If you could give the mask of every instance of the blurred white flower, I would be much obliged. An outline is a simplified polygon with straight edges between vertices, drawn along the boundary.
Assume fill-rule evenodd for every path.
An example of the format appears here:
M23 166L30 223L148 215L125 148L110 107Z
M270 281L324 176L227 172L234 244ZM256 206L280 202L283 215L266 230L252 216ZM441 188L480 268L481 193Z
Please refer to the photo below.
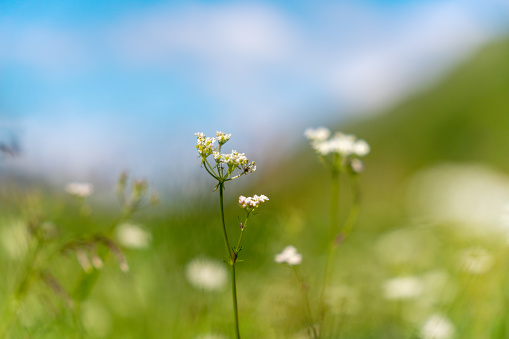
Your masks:
M452 223L462 226L470 226L469 230L471 233L484 234L489 230L497 234L509 235L509 228L504 221L503 215L504 207L509 200L509 177L504 174L482 165L443 164L423 171L414 176L409 187L409 196L408 202L415 213L429 218L433 221Z
M473 274L482 274L487 272L493 265L493 257L489 252L482 248L478 247L465 250L462 252L459 259L461 268L466 271Z
M71 195L83 198L87 197L93 193L93 185L92 185L88 183L80 182L73 182L66 185L66 192L70 194Z
M352 156L362 157L368 154L370 150L370 148L367 142L363 140L357 140L354 135L348 135L341 133L335 133L329 140L330 130L323 128L319 128L317 129L308 129L305 131L305 135L310 141L312 146L317 153L323 156L333 153L339 154L340 156L345 158Z
M447 318L439 314L435 314L428 318L421 328L421 333L422 339L448 339L453 337L455 330L454 326Z
M152 235L147 231L136 225L128 223L125 223L120 225L117 229L116 233L116 237L120 244L126 247L136 249L147 248L150 244L152 239Z
M287 246L283 251L275 256L274 260L278 263L286 263L291 266L300 264L302 260L302 256L298 253L296 248L293 246Z
M404 277L400 277L394 278L387 280L384 284L384 295L386 299L395 300L408 299L415 298L422 294L423 290L423 285L422 281L418 278L413 276L408 276Z
M305 137L312 141L323 141L327 139L330 135L330 130L324 127L320 127L316 129L314 129L310 128L306 129L304 133Z
M196 258L188 263L186 269L186 275L189 282L196 288L208 291L215 291L223 289L227 282L227 271L222 262L216 260L204 258Z

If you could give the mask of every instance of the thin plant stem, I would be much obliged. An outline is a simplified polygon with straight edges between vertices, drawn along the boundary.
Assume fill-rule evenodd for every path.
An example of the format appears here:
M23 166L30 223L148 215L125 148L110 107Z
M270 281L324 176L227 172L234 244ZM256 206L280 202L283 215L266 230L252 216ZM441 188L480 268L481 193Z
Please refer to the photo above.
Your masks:
M324 274L323 284L320 299L320 326L323 321L325 316L325 300L329 283L330 283L335 252L337 247L336 239L335 239L338 233L339 222L338 209L340 189L339 184L339 176L340 172L333 170L331 180L331 194L330 198L329 221L330 222L329 229L329 242L327 250L326 260Z
M233 310L235 322L235 329L236 339L240 339L239 321L238 316L238 305L237 301L236 282L235 262L233 262L231 266L232 268L231 273L232 271L232 292L233 306Z
M232 290L233 310L234 314L235 328L236 338L240 339L239 323L238 314L237 294L236 287L236 275L235 270L236 258L236 254L232 254L232 250L230 246L227 234L225 222L224 217L224 208L223 197L224 183L220 181L219 185L220 203L220 210L223 232L225 243L227 250L229 259L229 263L231 266ZM240 238L239 241L240 244Z
M309 327L312 332L312 335L314 339L318 339L319 337L313 324L313 318L309 300L309 298L306 285L302 277L295 266L291 266L295 274L300 286L300 288L303 292L304 299L305 305L304 314Z
M219 185L220 205L220 212L222 224L223 233L224 237L225 245L227 249L228 254L228 258L230 262L230 264L234 262L234 260L229 242L227 233L226 228L224 216L224 206L223 197L224 183L220 182Z

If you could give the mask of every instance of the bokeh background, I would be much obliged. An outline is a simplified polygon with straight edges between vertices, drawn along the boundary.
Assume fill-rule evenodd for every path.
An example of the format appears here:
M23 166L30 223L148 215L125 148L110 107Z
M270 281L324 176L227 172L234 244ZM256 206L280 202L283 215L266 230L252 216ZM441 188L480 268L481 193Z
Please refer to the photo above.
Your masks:
M266 194L271 199L252 223L246 236L239 273L240 328L246 338L297 338L305 334L298 286L290 270L273 262L274 255L291 243L303 254L302 271L316 309L326 252L329 178L303 136L305 128L323 126L360 136L372 146L361 177L363 201L360 219L351 237L340 247L331 300L330 338L506 338L509 334L508 246L509 208L509 42L509 3L503 0L475 1L193 1L18 1L0 2L0 228L3 250L0 260L6 279L0 286L2 305L7 305L32 250L31 219L59 230L48 246L48 254L70 239L105 232L121 212L115 196L115 181L123 170L132 178L148 180L150 192L158 192L160 202L124 219L111 235L125 254L131 270L122 273L116 260L110 258L76 321L71 310L44 283L34 282L10 328L11 337L73 337L78 322L87 337L124 338L227 338L233 335L228 283L222 280L223 247L214 184L199 165L193 132L213 135L217 129L233 134L227 146L245 153L258 164L258 170L227 187L227 220L234 238L240 211L235 202L238 195ZM71 291L82 271L75 255L54 255L38 268L51 272L63 290ZM76 181L91 183L95 189L87 201L88 214L65 190L66 184ZM351 201L348 189L342 189L340 213L346 219ZM202 285L191 277L204 275L216 285ZM425 326L442 329L442 335L429 336ZM125 231L140 242L133 244L125 240Z

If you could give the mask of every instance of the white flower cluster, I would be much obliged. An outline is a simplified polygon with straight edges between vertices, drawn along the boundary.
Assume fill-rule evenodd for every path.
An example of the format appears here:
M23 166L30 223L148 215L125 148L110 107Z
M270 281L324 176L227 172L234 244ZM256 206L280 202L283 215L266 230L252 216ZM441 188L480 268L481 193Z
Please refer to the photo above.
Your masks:
M315 129L307 129L304 134L310 141L312 146L320 155L324 156L331 154L336 153L345 158L351 156L362 157L366 155L370 152L370 148L366 141L359 139L352 135L348 135L340 133L339 132L335 134L329 139L330 131L323 127Z
M88 183L73 182L66 185L66 191L71 195L78 197L83 198L87 197L92 194L93 190L93 186L92 185Z
M269 200L269 198L263 194L259 196L257 194L252 197L239 196L239 205L247 211L250 212L254 210L262 203Z
M216 140L216 138L206 137L203 133L199 132L198 132L194 134L197 138L197 143L196 147L198 151L198 152L203 159L207 158L213 152L214 148L214 144Z
M421 338L426 339L449 339L454 337L455 331L454 325L449 321L449 319L439 314L431 315L423 325L421 329Z
M285 263L291 266L297 265L301 263L302 261L302 255L298 253L296 248L295 247L290 245L286 247L283 251L275 256L274 260L278 263Z
M220 154L219 152L215 151L213 152L213 156L217 163L223 163L228 165L229 167L246 166L249 162L248 158L245 155L245 153L240 153L234 150L229 154Z
M216 132L216 138L215 138L218 142L221 145L225 143L231 138L231 134L227 134L223 132L217 131Z

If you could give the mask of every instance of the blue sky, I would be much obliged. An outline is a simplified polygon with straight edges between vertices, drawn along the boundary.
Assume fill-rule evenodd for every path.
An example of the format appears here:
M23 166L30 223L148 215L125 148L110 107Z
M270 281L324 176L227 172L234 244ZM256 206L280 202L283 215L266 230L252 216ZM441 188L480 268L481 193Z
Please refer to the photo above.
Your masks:
M416 89L434 82L449 69L485 44L507 32L508 3L502 0L386 1L239 1L61 1L1 1L0 9L0 131L12 130L18 133L24 152L15 166L39 173L57 173L66 180L88 180L101 173L129 169L146 177L194 167L194 132L202 131L209 134L222 129L234 134L232 147L263 157L277 139L280 155L300 141L304 127L336 123L347 116L377 112L393 104Z

